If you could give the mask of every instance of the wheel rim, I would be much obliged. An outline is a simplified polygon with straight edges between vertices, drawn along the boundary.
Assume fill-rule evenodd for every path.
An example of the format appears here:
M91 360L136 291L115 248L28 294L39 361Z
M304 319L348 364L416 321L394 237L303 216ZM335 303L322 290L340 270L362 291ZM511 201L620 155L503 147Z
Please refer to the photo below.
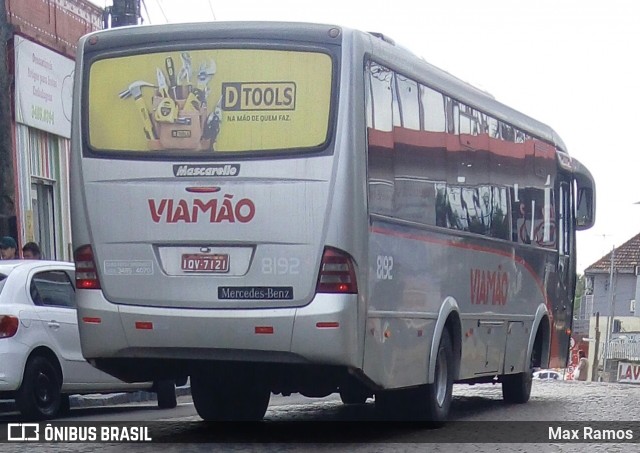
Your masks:
M448 374L446 358L442 351L439 351L436 366L436 374L435 378L436 380L435 384L436 388L436 401L439 407L443 406L446 399L447 393Z
M55 384L48 374L44 371L40 370L38 374L35 381L35 390L36 404L41 408L47 408L52 402L55 390Z

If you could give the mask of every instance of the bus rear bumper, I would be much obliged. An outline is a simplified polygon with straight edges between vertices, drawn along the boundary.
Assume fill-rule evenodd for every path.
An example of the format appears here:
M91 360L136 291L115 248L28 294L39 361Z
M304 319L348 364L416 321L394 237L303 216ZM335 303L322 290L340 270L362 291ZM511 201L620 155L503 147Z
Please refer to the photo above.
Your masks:
M209 361L239 361L314 364L360 367L358 345L357 295L319 294L307 306L294 308L254 309L247 310L229 309L212 310L150 307L114 304L106 300L99 290L78 290L78 319L83 356L88 359L122 359L130 365L132 358Z

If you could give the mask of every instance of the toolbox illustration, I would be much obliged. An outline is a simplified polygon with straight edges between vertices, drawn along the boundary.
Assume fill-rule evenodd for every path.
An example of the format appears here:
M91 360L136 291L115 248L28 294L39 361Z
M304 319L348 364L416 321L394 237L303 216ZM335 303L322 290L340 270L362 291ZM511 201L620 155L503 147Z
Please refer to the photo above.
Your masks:
M192 103L189 99L193 93L190 86L180 86L176 93L175 99L162 95L159 89L152 98L152 120L158 137L149 141L149 147L154 150L161 149L206 150L211 148L211 140L203 137L204 126L207 116L207 110L206 103Z
M210 64L202 63L192 84L191 58L188 52L181 53L182 65L180 72L176 75L172 57L165 58L165 69L156 68L157 85L141 80L134 82L125 90L120 93L121 100L132 97L140 113L143 124L143 128L150 150L168 150L213 151L222 118L221 107L222 97L211 113L208 112L207 99L210 94L209 83L216 71L215 61L211 60ZM142 94L142 88L154 88L152 99L150 111Z

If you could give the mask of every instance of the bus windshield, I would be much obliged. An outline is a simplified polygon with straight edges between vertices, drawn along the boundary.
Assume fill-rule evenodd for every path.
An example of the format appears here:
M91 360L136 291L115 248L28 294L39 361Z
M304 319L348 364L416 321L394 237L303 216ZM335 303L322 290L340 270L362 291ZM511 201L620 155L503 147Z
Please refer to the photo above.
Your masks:
M158 52L96 59L90 65L86 108L88 112L88 145L94 151L110 155L122 152L150 155L161 153L202 156L205 152L230 153L262 152L319 148L328 141L333 63L329 54L315 51L256 49L225 49Z

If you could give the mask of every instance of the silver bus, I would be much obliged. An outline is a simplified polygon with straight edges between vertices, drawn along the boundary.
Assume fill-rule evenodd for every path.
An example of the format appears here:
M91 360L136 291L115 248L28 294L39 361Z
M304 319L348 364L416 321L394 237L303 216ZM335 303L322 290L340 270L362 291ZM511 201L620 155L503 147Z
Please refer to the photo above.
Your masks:
M563 141L551 128L496 101L492 96L421 60L386 37L331 25L292 23L217 23L124 27L93 33L80 39L76 65L71 170L72 226L76 265L78 314L83 354L94 366L128 382L190 376L194 406L204 420L262 420L272 394L320 397L338 392L346 404L364 403L371 396L390 418L443 422L449 414L453 383L500 382L506 402L523 403L529 399L533 368L566 366L576 277L576 231L592 227L595 217L595 184L589 171L568 153Z

